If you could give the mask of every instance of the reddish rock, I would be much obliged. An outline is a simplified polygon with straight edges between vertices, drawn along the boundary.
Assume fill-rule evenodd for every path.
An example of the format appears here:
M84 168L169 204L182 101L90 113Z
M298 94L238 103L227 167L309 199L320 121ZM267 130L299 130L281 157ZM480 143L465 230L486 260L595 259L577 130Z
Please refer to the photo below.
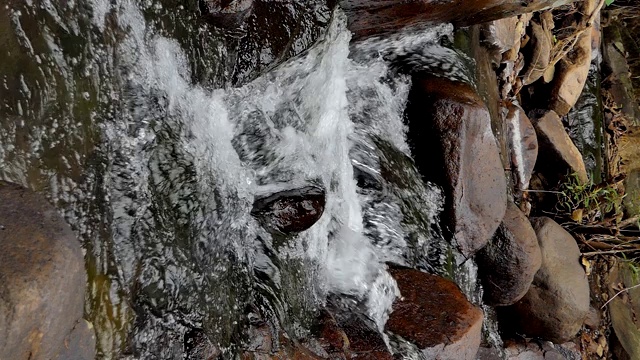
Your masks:
M79 242L67 224L45 198L19 186L0 181L0 359L24 360L55 359L69 340L73 329L83 316L86 279L83 257Z
M393 356L389 350L383 337L376 327L374 323L355 313L343 311L333 315L325 311L321 316L319 320L319 326L315 336L319 341L326 354L327 359L361 359L384 360L393 360Z
M520 190L524 190L528 188L529 184L538 154L538 142L535 130L531 122L521 107L515 104L511 104L508 109L507 120L508 139L511 152L511 157L512 169L515 174L517 185Z
M540 269L536 274L529 290L523 298L500 314L503 322L517 332L526 334L532 337L539 337L557 343L563 343L569 340L578 332L589 312L590 300L588 281L579 259L580 251L573 237L558 224L549 218L543 217L531 220L536 233L542 254L542 264Z
M576 173L581 182L586 183L588 179L585 165L581 154L565 130L561 120L557 113L553 111L549 111L541 117L533 121L537 136L539 147L539 158L545 159L536 163L536 170L542 172L549 181L556 181L568 173Z
M256 200L253 206L252 215L259 219L265 228L271 232L290 233L295 233L303 231L311 227L323 214L325 203L325 195L323 189L311 186L302 188L284 191L265 197Z
M393 304L393 310L386 324L385 330L401 337L419 347L426 359L441 360L474 360L480 346L483 317L482 310L470 303L461 292L455 283L440 277L424 273L417 270L392 268L390 272L397 282L402 297Z
M393 32L406 27L436 23L452 22L456 25L472 25L532 12L573 2L575 0L529 0L524 2L499 0L461 0L453 1L414 0L404 1L382 0L342 0L338 3L348 16L348 24L349 28L357 39Z
M504 219L489 244L475 255L479 270L479 275L483 283L485 301L492 306L503 306L510 305L521 299L527 292L533 280L534 276L541 266L541 253L536 234L528 219L516 205L509 202Z
M454 239L464 256L470 256L485 245L491 237L504 217L507 201L505 176L497 144L491 129L489 112L479 96L471 86L464 83L434 77L414 76L405 115L409 122L409 141L416 164L424 179L442 187L445 195L445 209L441 217L444 227L452 232Z

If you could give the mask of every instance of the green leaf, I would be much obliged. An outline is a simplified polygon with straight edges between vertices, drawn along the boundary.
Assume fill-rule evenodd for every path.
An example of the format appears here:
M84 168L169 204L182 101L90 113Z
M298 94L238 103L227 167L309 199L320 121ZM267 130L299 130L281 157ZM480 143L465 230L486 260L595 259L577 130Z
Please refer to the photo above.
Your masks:
M615 0L605 0L605 4L608 6L612 4L612 2L613 4Z

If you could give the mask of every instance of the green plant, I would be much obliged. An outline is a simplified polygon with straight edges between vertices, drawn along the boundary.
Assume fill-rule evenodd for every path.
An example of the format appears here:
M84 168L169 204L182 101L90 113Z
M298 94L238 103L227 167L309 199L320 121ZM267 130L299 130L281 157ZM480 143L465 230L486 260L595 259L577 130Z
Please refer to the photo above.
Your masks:
M584 183L580 181L577 174L573 173L567 177L567 179L560 187L556 193L558 197L557 209L559 213L563 213L569 215L574 221L581 222L586 216L587 222L603 221L609 215L613 217L617 222L622 219L623 211L622 205L624 196L613 185L604 183L596 185L591 181Z
M607 6L609 6L615 2L615 0L605 0L606 7Z

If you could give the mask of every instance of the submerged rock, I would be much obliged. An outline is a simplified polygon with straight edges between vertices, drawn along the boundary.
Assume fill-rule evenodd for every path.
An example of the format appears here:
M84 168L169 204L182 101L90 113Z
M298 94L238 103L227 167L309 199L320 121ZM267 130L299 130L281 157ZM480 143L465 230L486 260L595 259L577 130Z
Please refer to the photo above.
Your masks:
M231 84L239 85L251 80L281 63L302 53L311 47L325 32L330 21L335 1L324 0L273 1L269 0L199 0L200 11L206 21L222 31L226 36L227 50L231 56L228 70L232 75Z
M509 134L509 143L511 151L511 161L517 181L517 185L520 190L524 190L528 188L529 184L538 154L538 142L535 129L521 107L512 103L509 107L507 117L507 127Z
M483 317L482 310L470 303L459 289L456 284L444 278L428 274L413 269L391 268L390 272L397 282L402 297L397 299L393 306L393 310L386 324L385 331L392 333L414 344L419 348L426 359L441 360L474 360L480 346Z
M339 3L342 9L347 13L349 21L349 28L356 38L363 38L395 31L407 27L429 24L451 22L457 25L473 25L548 8L560 6L575 1L573 0L531 0L523 2L498 0L488 0L476 1L470 0L453 2L423 0L394 2L375 0L340 0Z
M375 324L370 324L361 317L352 313L348 314L338 313L334 318L330 316L325 316L322 322L322 331L320 339L326 344L332 344L326 348L330 359L346 358L344 359L361 358L375 360L392 360L393 356L387 347L386 343L381 333L375 328Z
M479 269L479 275L483 284L485 300L490 306L503 306L510 305L521 299L527 292L533 280L534 276L541 266L541 253L536 234L528 219L513 202L509 202L505 216L494 236L487 246L478 252L476 259Z
M260 221L268 231L287 234L300 232L306 230L316 223L323 214L325 203L325 195L323 190L317 187L311 186L304 187L292 190L282 191L267 197L260 198L255 201L253 206L252 215L259 219Z
M580 263L580 251L573 237L558 224L549 218L543 217L531 220L536 233L542 254L542 264L540 269L536 274L529 290L523 298L512 306L505 308L501 314L503 322L517 332L526 334L533 337L539 337L557 343L563 343L574 337L581 327L590 310L590 300L588 280Z
M504 217L507 201L505 176L496 141L491 130L489 112L477 93L470 85L441 78L420 76L414 76L405 115L409 122L409 140L416 163L424 179L443 187L445 196L445 209L441 218L465 256L470 256L483 247L491 237Z
M0 181L0 299L0 359L31 360L59 358L60 353L77 354L77 359L94 359L96 349L86 348L92 346L89 329L82 330L86 279L83 257L79 242L69 227L52 206L43 197L19 186ZM80 348L74 349L67 348L75 345Z
M553 111L549 111L542 116L532 121L536 130L539 147L539 158L545 160L537 161L536 166L536 170L541 172L549 179L555 181L561 178L568 173L576 173L580 181L584 183L588 181L585 164L581 154L565 130L561 120L557 113Z

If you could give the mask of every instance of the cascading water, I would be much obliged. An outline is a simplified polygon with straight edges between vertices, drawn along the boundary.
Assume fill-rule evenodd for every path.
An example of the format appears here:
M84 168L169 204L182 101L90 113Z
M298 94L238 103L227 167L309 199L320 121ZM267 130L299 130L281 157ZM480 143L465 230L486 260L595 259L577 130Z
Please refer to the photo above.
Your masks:
M85 246L89 281L86 312L96 329L100 358L184 358L185 334L202 333L229 358L238 350L244 329L257 304L291 337L305 337L316 313L332 294L342 298L344 306L360 309L382 330L398 289L383 264L390 261L444 273L452 249L438 236L434 226L443 201L438 188L423 183L410 158L402 116L411 80L390 70L387 55L428 48L446 65L449 50L438 45L439 38L451 35L451 26L441 26L393 39L373 40L350 49L344 15L337 9L323 39L308 51L237 89L200 83L194 72L224 74L225 44L210 33L209 58L200 61L171 35L184 30L203 33L184 7L167 10L160 2L110 1L104 0L52 2L44 0L6 5L0 12L9 22L0 21L0 32L11 46L0 66L0 177L45 192L79 234ZM324 216L308 231L281 239L268 232L250 215L255 197L310 185L326 189Z

